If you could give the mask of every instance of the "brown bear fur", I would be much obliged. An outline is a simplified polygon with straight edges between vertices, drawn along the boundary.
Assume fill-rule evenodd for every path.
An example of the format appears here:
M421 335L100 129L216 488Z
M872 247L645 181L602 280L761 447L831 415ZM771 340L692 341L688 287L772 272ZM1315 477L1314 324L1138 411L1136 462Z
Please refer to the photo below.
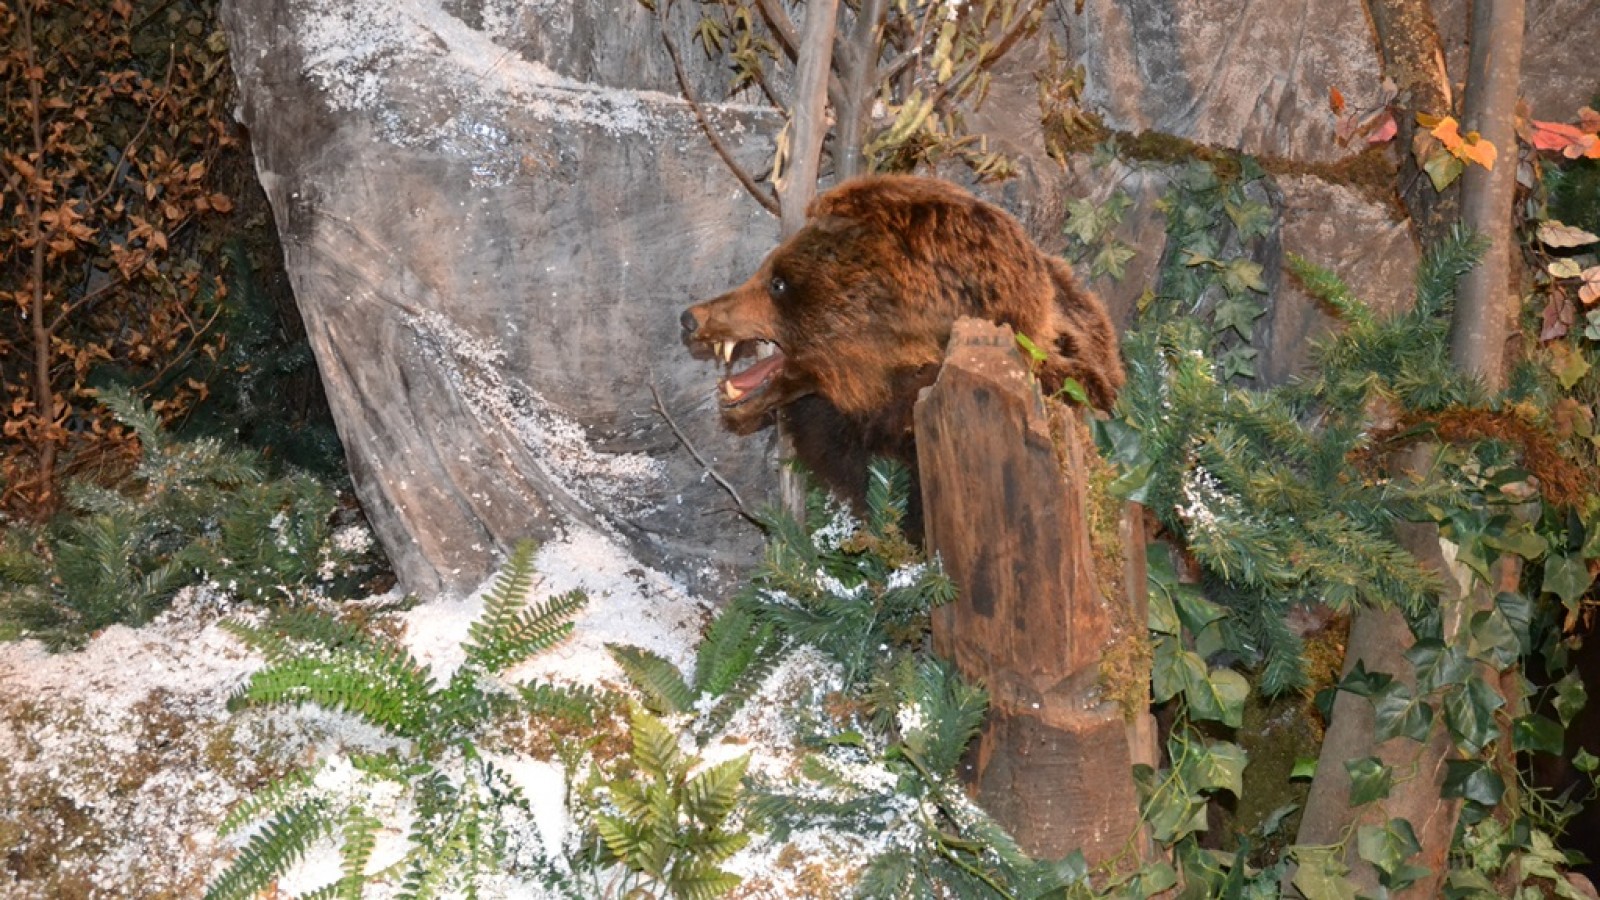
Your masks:
M948 182L915 176L871 176L847 182L819 196L809 207L807 224L770 254L747 282L719 297L689 308L682 316L685 340L697 356L719 358L730 367L718 390L724 424L737 433L751 433L780 417L792 435L798 460L837 493L859 504L864 495L867 463L874 457L893 457L916 471L912 412L919 390L935 380L954 322L963 315L990 319L1029 337L1047 356L1037 371L1046 391L1055 391L1068 376L1080 382L1093 406L1109 410L1124 379L1115 331L1101 301L1078 285L1067 263L1041 252L1012 216ZM757 359L734 372L735 361Z

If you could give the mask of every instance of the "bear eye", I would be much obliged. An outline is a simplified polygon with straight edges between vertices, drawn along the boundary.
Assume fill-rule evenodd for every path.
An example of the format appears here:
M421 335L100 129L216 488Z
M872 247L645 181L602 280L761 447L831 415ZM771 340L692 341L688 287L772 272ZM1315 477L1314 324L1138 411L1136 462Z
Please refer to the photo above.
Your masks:
M780 297L787 293L789 287L788 283L782 276L774 275L769 282L769 291L775 297Z

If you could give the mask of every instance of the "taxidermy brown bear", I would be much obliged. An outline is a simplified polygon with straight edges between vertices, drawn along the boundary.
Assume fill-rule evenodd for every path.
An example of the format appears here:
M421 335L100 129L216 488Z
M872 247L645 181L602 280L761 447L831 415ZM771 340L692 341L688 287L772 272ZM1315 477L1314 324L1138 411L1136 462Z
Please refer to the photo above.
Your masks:
M920 390L935 379L955 320L966 315L1007 324L1047 354L1036 370L1046 392L1054 393L1068 377L1076 379L1095 408L1110 409L1124 380L1115 330L1100 300L1078 285L1067 263L1038 249L1013 217L953 184L932 178L893 175L858 178L827 191L810 204L807 225L773 251L749 280L724 295L689 308L680 316L685 340L697 358L717 358L728 368L718 390L722 419L733 432L747 435L781 418L792 436L797 459L836 493L860 506L865 494L867 464L875 457L894 458L916 473L912 410ZM911 505L921 506L915 485Z

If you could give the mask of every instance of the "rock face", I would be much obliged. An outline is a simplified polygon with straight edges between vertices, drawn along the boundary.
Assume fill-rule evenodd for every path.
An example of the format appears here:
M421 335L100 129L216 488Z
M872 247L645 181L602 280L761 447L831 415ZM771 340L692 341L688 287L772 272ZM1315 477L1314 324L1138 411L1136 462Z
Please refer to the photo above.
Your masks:
M1380 88L1381 64L1361 0L1193 0L1177 4L1163 0L1096 0L1065 16L1073 48L1086 72L1084 99L1114 129L1136 132L1155 130L1198 142L1257 155L1272 155L1310 162L1332 161L1348 153L1333 142L1335 120L1329 109L1330 88L1338 88L1356 108L1373 106Z
M569 519L617 534L642 558L714 593L721 577L754 558L759 542L726 493L684 447L685 439L754 505L768 482L760 441L733 439L717 427L711 396L714 374L685 354L677 335L680 308L742 279L775 240L776 222L745 195L715 158L685 105L661 93L610 90L574 80L519 55L526 21L481 4L458 17L429 2L270 0L230 4L225 13L241 88L241 110L281 232L288 267L364 507L408 591L469 590L491 571L499 553L521 536L550 537ZM637 3L615 3L610 10L575 3L563 19L567 32L544 34L575 73L615 83L661 84L637 50L573 36L597 34L585 17L644 15ZM778 122L759 110L715 109L717 125L752 167L768 157Z
M758 509L774 487L766 440L729 437L716 420L710 366L692 361L679 342L677 315L687 304L741 282L776 241L776 223L735 184L681 100L655 15L636 0L225 0L225 19L259 171L274 208L291 276L365 509L408 591L468 590L489 574L502 551L521 536L550 537L572 520L613 533L644 561L716 595L760 545L723 482ZM1116 129L1150 130L1307 166L1340 158L1327 92L1335 86L1357 107L1372 104L1380 64L1359 0L1201 0L1186 4L1107 0L1052 8L1050 35L1085 72L1084 106ZM1043 153L1034 74L1050 55L1043 38L1008 57L970 122L1018 161L1021 178L979 190L1019 214L1046 248L1060 249L1067 200L1126 192L1135 200L1117 235L1138 251L1122 281L1095 284L1125 326L1168 250L1160 203L1172 175L1164 164L1061 165ZM1334 268L1380 308L1406 302L1417 257L1406 230L1383 205L1311 176L1290 176L1271 190L1279 224L1261 259L1271 289L1258 368L1264 381L1288 377L1304 358L1305 339L1332 325L1278 270L1285 250ZM726 105L707 107L717 129L747 169L764 170L783 120L769 109ZM664 26L678 34L688 78L702 97L722 97L729 76L689 41L697 10L680 3Z

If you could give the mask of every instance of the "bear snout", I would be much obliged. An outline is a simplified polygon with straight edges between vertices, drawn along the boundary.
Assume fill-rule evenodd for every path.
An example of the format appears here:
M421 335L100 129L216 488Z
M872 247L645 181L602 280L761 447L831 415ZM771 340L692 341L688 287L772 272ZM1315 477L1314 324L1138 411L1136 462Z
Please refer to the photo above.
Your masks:
M680 323L685 340L691 338L699 328L700 324L694 308L688 308L680 315Z

